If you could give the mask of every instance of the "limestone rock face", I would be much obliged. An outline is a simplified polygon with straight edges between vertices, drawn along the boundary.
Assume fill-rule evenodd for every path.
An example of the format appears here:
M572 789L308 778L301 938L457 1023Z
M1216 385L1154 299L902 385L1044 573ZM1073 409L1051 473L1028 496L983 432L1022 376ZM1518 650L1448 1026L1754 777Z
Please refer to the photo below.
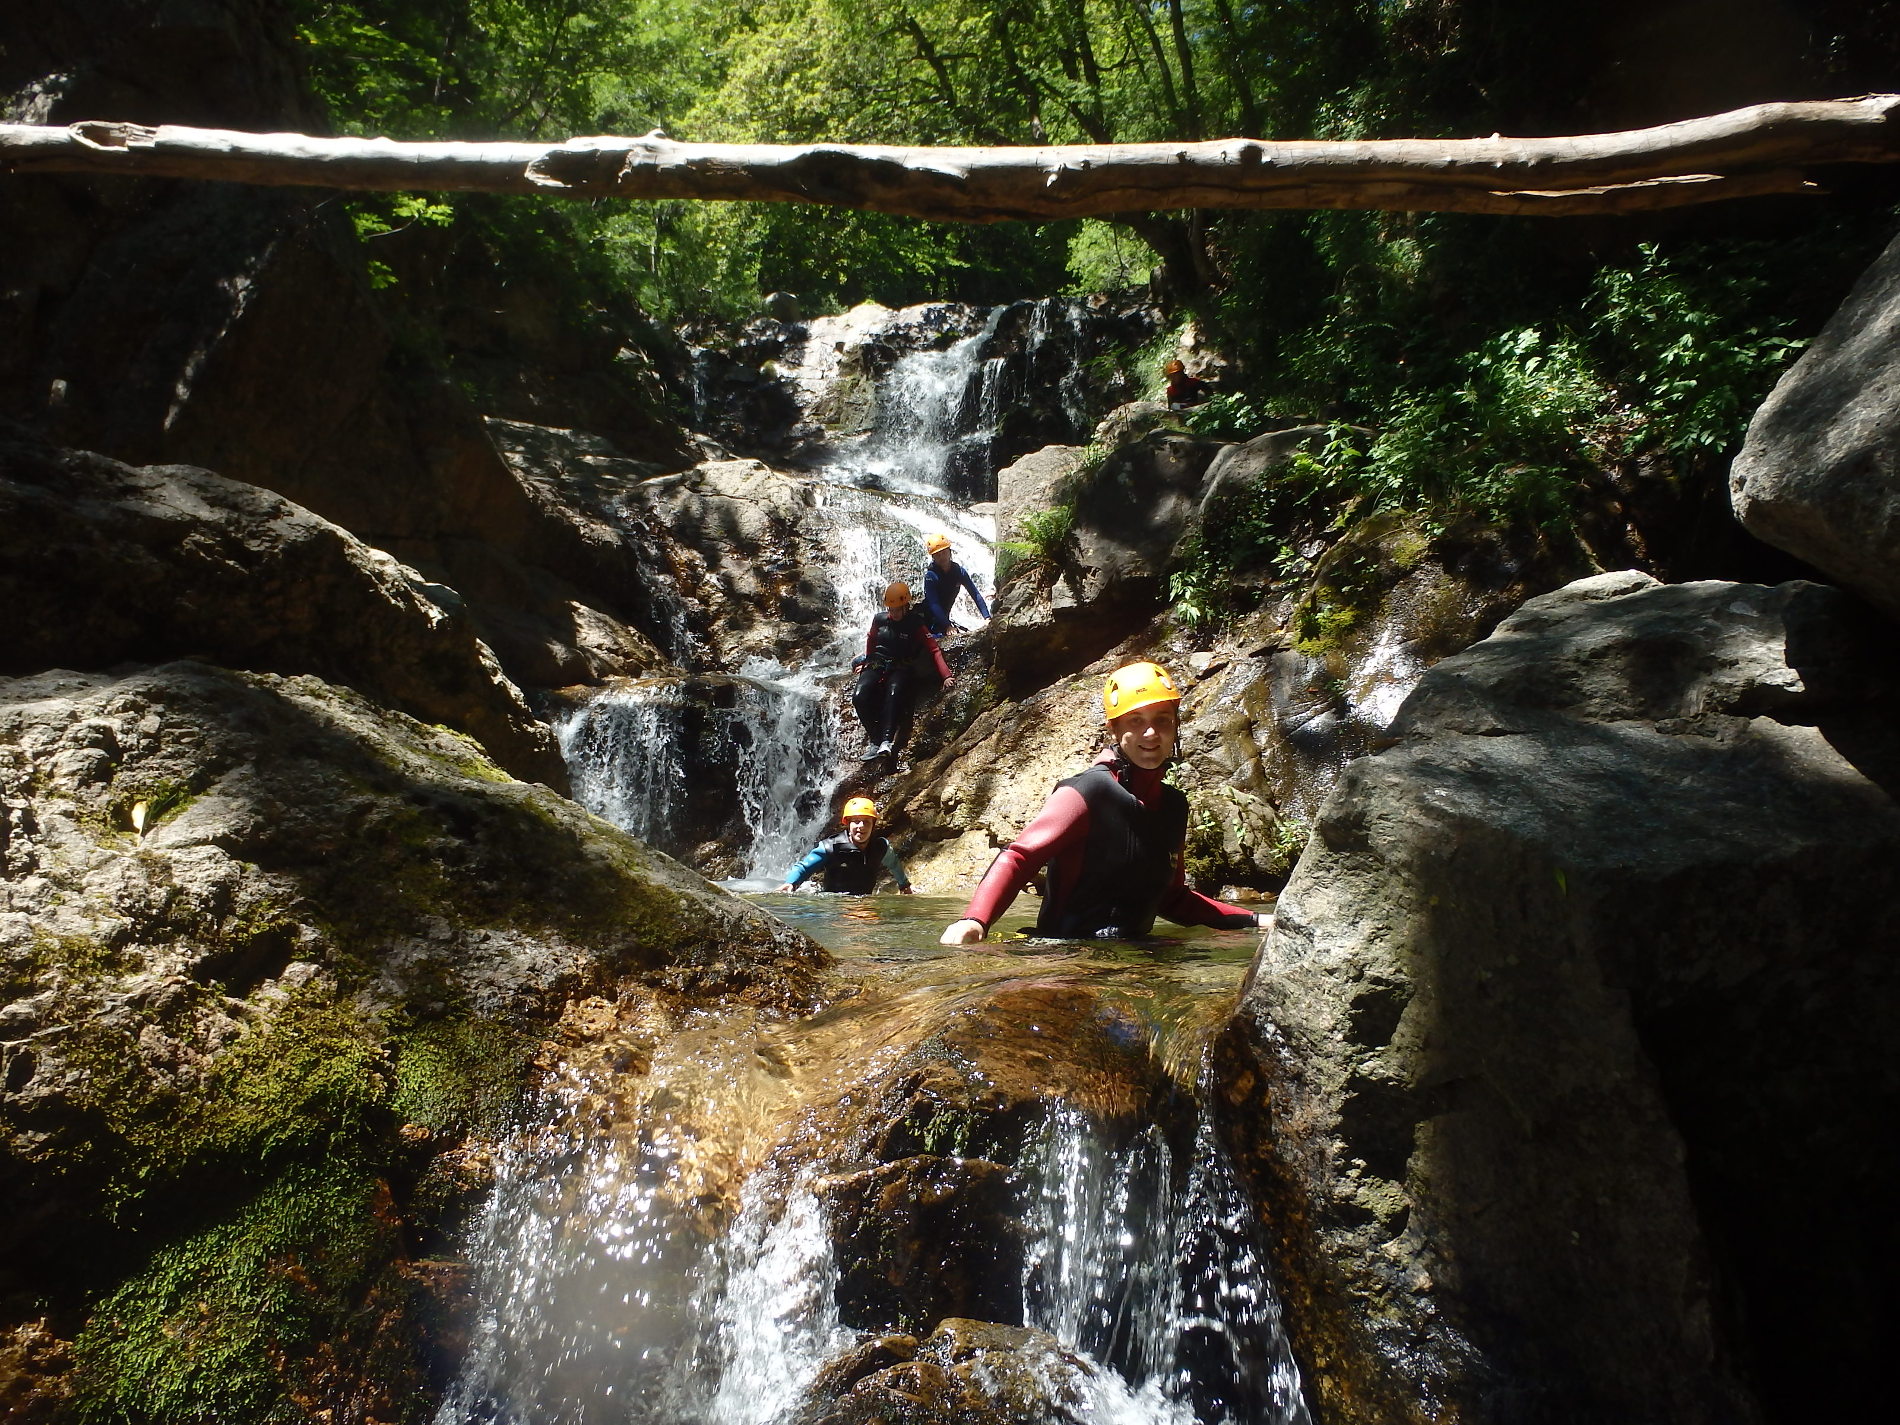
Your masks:
M458 596L278 495L187 466L132 468L96 455L0 440L0 523L7 531L7 557L0 561L0 597L12 614L0 632L0 673L21 674L62 667L88 669L195 654L223 664L284 673L313 673L351 686L419 717L465 729L517 775L565 788L566 775L553 739L474 633Z
M186 1330L206 1347L177 1355L173 1388L209 1410L221 1399L217 1343L248 1340L247 1368L271 1376L244 1387L339 1405L358 1382L397 1392L414 1383L421 1279L404 1243L427 1238L435 1215L479 1189L478 1163L455 1159L469 1134L501 1132L537 1038L571 1000L634 980L689 999L738 994L773 1003L799 1001L823 952L801 935L540 787L510 780L469 741L320 682L179 663L134 673L51 673L0 682L0 1295L50 1303L65 1322L100 1304L80 1354L93 1390L118 1363ZM290 1316L259 1303L289 1289L300 1304ZM322 1276L281 1280L321 1258Z
M1873 1406L1883 1355L1870 1322L1882 1308L1866 1247L1885 1233L1896 1151L1872 1126L1900 1086L1880 1030L1900 1007L1900 837L1891 636L1844 597L1817 585L1659 584L1637 573L1583 580L1528 602L1489 638L1428 671L1394 723L1395 747L1350 765L1322 810L1221 1052L1224 1111L1274 1231L1295 1343L1326 1416L1357 1421L1725 1421L1849 1416Z
M1752 419L1744 447L1732 465L1730 483L1734 512L1751 534L1819 568L1895 617L1900 617L1900 240L1894 241L1868 271L1799 361L1785 374Z

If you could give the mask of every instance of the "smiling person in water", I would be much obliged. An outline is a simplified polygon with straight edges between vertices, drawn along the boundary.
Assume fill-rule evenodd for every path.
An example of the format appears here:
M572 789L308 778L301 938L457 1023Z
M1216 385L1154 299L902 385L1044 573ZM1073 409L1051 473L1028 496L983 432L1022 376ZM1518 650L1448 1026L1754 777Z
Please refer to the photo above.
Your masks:
M841 812L842 833L821 843L805 856L789 874L779 891L793 892L809 877L818 872L823 891L847 894L869 894L874 889L880 869L890 874L900 894L913 893L905 871L887 839L875 833L879 814L872 799L857 796L846 801Z
M1187 886L1183 866L1188 807L1184 793L1161 780L1175 751L1180 695L1170 675L1157 664L1141 661L1116 670L1103 685L1103 705L1111 745L1082 773L1059 783L1039 814L991 864L964 914L940 936L944 945L980 942L1040 867L1048 866L1047 884L1034 934L1049 938L1130 939L1149 935L1157 914L1178 924L1230 928L1264 928L1271 918L1203 896Z

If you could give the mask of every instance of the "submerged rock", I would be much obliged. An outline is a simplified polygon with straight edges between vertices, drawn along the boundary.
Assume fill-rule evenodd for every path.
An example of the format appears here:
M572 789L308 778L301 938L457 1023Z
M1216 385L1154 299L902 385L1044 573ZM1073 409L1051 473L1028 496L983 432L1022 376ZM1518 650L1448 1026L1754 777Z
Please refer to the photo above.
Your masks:
M454 1265L410 1260L482 1188L485 1170L469 1141L502 1130L540 1037L571 1000L635 979L682 997L802 1001L821 952L805 938L545 789L509 779L469 741L320 682L181 663L129 674L52 673L0 683L0 1139L0 1300L48 1302L56 1321L80 1322L73 1387L96 1413L124 1414L126 1389L157 1416L253 1419L273 1399L394 1418L381 1402L422 1386L425 1303L460 1293Z
M922 1340L908 1336L879 1338L848 1350L826 1365L797 1413L801 1425L870 1425L874 1421L900 1421L910 1425L1063 1425L1095 1418L1090 1390L1096 1371L1046 1332L980 1320L951 1318Z
M1323 1414L1360 1421L1719 1421L1849 1415L1871 1407L1884 1374L1875 1320L1885 1291L1866 1247L1883 1235L1896 1152L1873 1126L1900 1087L1881 1030L1900 1008L1900 818L1890 635L1840 594L1812 585L1658 584L1639 573L1590 578L1529 602L1483 642L1428 671L1392 727L1398 745L1350 766L1322 810L1221 1054L1224 1113L1275 1232L1289 1323Z

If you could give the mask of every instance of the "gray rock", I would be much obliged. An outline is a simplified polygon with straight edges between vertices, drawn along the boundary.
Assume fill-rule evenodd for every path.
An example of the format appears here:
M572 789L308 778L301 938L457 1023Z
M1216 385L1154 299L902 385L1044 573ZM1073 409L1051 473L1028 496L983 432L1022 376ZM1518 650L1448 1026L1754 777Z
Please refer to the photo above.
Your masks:
M1161 611L1167 600L1167 572L1177 543L1199 505L1205 474L1223 443L1158 429L1122 445L1093 466L1067 446L1039 452L999 474L1000 536L1019 539L1024 516L1038 507L1069 506L1074 514L1068 538L1046 558L1019 567L1000 586L989 637L998 665L1014 693L1021 696L1085 665L1124 640Z
M467 731L517 775L564 788L567 778L552 737L473 630L459 596L279 495L188 466L130 467L91 453L56 450L22 437L0 442L0 528L5 531L0 570L0 600L11 612L0 632L0 673L23 674L59 667L89 669L193 655L232 666L289 674L310 673L350 686L415 716Z
M1323 444L1331 428L1321 425L1307 425L1267 432L1221 450L1209 466L1199 512L1203 519L1220 494L1230 488L1252 484L1270 471L1286 464L1296 452Z
M1896 617L1900 617L1900 242L1898 238L1869 269L1802 358L1785 374L1752 419L1744 446L1730 470L1731 499L1738 518L1753 535L1810 563Z
M1275 1230L1289 1320L1323 1415L1362 1421L1733 1421L1854 1413L1877 1398L1884 1349L1866 1317L1884 1292L1864 1245L1881 1237L1898 1154L1870 1129L1900 1086L1882 1031L1900 1005L1892 947L1900 941L1900 836L1893 707L1891 639L1834 591L1807 584L1658 586L1642 575L1590 578L1529 602L1483 642L1427 671L1393 728L1399 745L1349 766L1321 813L1221 1054L1227 1120Z

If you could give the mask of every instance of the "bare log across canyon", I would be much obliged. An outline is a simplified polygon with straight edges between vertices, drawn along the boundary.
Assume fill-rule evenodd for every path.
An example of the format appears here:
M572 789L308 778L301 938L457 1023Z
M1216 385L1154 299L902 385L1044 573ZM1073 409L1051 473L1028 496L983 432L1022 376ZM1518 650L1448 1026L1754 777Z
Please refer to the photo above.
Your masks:
M575 138L554 146L516 142L404 142L87 121L59 127L0 125L0 169L14 173L120 174L358 190L538 193L578 198L751 200L823 204L940 220L1050 219L1180 208L1375 209L1562 216L1637 213L1745 196L1816 191L1803 166L1900 161L1900 94L1767 104L1641 130L1567 137L1329 141L1224 140L1198 143L956 148L690 144L664 136Z

